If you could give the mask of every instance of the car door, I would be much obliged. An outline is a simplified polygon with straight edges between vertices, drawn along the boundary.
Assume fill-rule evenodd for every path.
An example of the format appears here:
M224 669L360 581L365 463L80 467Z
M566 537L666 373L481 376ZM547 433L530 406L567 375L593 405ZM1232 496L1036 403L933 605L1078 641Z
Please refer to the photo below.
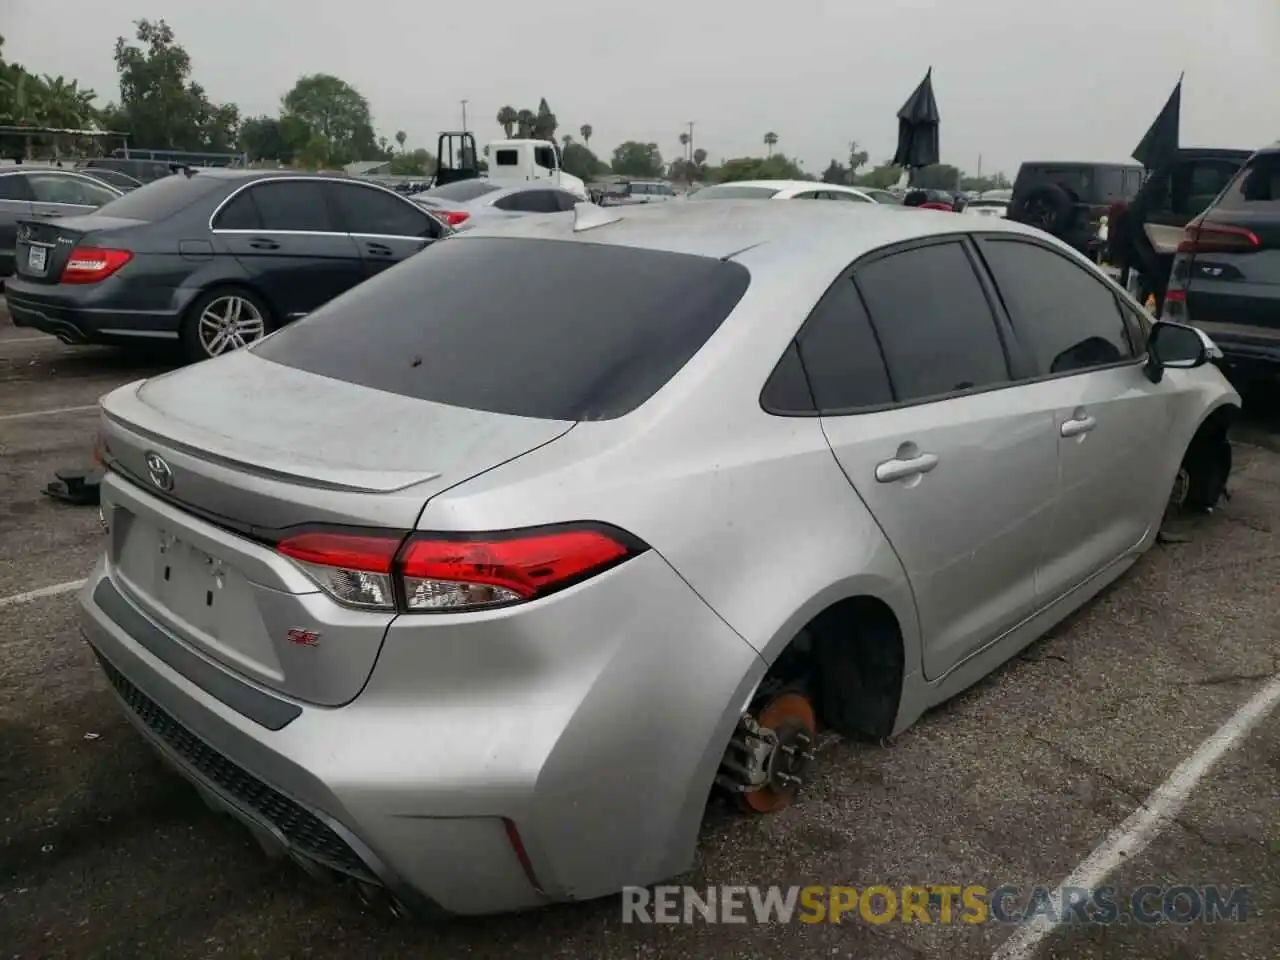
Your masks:
M29 190L24 173L0 172L0 278L14 274L15 269L16 236L18 221L32 216Z
M365 279L364 262L353 238L335 224L320 178L281 178L255 182L229 197L212 217L213 234L238 261L282 321L294 319L312 311Z
M416 254L442 235L443 228L439 221L413 203L391 192L374 186L352 182L329 181L324 187L339 226L347 231L362 256L364 276L372 276Z
M844 414L829 408L821 420L830 444L851 485L876 518L910 578L922 631L925 675L933 681L1025 619L1036 609L1036 566L1051 524L1057 471L1053 409L1042 388L1016 385L1005 349L1001 321L963 239L923 241L877 254L855 265L851 278L832 289L820 309L839 311L848 334L842 339L801 334L801 354L811 374L847 365L842 376L851 407Z
M1054 392L1059 471L1058 498L1051 536L1041 563L1041 592L1047 601L1057 598L1139 545L1168 500L1165 447L1176 409L1175 377L1154 385L1144 374L1145 332L1117 293L1092 268L1028 237L988 234L978 244L1009 317L1018 346L1037 381Z
M119 196L119 192L89 177L55 170L27 173L26 178L31 195L33 216L43 219L53 219L90 213Z

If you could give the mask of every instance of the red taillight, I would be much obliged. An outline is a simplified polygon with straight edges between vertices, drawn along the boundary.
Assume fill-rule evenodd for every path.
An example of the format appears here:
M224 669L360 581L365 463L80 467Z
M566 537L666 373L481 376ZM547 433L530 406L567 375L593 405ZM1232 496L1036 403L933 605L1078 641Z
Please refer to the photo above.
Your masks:
M395 556L404 535L356 534L333 532L305 532L286 538L277 544L277 551L295 561L328 593L342 603L364 608L394 610L396 605L392 569Z
M74 247L59 279L60 283L81 284L97 282L115 273L133 258L132 252L126 250L84 247Z
M632 555L635 546L598 528L584 528L522 533L513 536L452 538L446 535L418 535L406 542L399 564L404 583L406 604L409 610L453 610L526 601L588 577Z
M454 612L527 601L584 580L646 549L643 544L620 531L597 525L575 525L498 534L391 534L352 534L340 532L306 532L284 539L276 549L299 564L334 598L352 606L412 612Z
M469 219L470 214L462 211L441 211L438 215L443 219L448 226L454 227L464 222Z
M1177 253L1230 252L1247 252L1261 248L1260 239L1251 231L1245 228L1203 221L1192 221L1184 230L1182 238L1177 248Z

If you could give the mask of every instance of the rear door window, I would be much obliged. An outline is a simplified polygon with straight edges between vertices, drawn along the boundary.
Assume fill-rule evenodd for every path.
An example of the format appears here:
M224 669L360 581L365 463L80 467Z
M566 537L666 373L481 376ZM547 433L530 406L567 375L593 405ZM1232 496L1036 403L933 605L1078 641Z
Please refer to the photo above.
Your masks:
M525 190L511 194L496 201L493 205L499 209L512 212L541 213L561 212L561 208L557 192L550 190Z
M94 207L100 207L116 199L117 193L103 185L87 177L73 176L51 172L49 173L29 174L27 178L35 202Z
M374 278L295 325L283 329L253 349L264 358L308 372L422 400L519 416L563 420L601 420L622 416L644 402L684 366L725 321L749 286L749 272L740 264L712 258L602 244L464 235L452 238Z
M250 190L260 215L263 230L278 232L335 232L336 227L331 218L320 180L280 180L256 184Z
M333 182L325 185L338 217L339 225L349 233L398 237L422 237L439 234L438 222L410 202L376 188L354 184Z
M991 308L965 249L960 242L942 242L894 253L856 267L854 275L880 344L897 402L914 402L966 390L986 388L1010 381L1007 359Z
M213 223L214 230L242 230L257 231L262 229L262 221L251 190L243 190L230 199L219 211Z
M985 238L981 251L1003 300L1018 340L1025 346L1041 376L1080 372L1129 360L1135 353L1115 291L1066 258L1035 244L1012 238Z
M817 409L826 414L846 413L863 408L892 404L893 395L883 356L866 310L851 278L845 276L824 295L797 337L799 355L810 384Z

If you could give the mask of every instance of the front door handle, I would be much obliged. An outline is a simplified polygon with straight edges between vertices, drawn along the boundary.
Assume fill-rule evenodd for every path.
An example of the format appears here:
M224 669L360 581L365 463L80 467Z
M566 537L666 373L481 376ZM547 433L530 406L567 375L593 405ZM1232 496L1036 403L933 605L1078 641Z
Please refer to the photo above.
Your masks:
M875 475L877 481L883 483L889 483L925 474L931 471L938 465L939 459L935 454L922 453L914 457L903 459L893 459L882 462L876 466Z
M254 239L249 241L250 248L260 250L277 250L281 246L278 242L267 239Z
M57 212L42 212L37 214L38 217L49 219L62 217L62 214Z
M1069 419L1063 422L1060 429L1061 437L1070 438L1084 435L1096 428L1097 422L1094 417L1086 415L1080 417Z

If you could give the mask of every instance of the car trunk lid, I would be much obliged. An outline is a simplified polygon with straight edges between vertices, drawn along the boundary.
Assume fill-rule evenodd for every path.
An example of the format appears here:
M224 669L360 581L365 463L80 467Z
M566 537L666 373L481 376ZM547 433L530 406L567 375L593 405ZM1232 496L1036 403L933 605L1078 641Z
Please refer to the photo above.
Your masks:
M73 250L80 246L94 246L105 245L106 241L99 238L104 233L136 226L139 221L95 214L66 218L54 223L40 219L20 220L17 227L17 240L15 252L15 270L22 278L36 283L58 284Z
M102 495L111 532L109 554L113 575L134 601L180 641L258 683L304 701L336 706L355 697L370 673L393 612L344 607L325 594L303 568L273 549L286 531L313 526L410 530L430 496L557 438L573 427L572 423L495 414L402 397L289 368L241 351L179 371L118 389L103 399L104 457L112 473Z

